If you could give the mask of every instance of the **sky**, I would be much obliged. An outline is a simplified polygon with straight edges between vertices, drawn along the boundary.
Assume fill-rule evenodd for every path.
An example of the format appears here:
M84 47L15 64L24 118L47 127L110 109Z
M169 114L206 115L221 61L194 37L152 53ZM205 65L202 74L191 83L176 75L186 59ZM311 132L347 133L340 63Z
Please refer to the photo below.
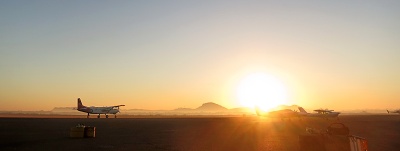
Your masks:
M79 96L85 105L101 106L125 104L127 109L156 109L167 110L181 107L188 108L195 108L206 102L213 102L229 108L242 107L237 94L241 80L254 73L262 73L276 78L283 84L287 93L285 104L295 104L308 108L328 108L337 110L352 109L400 108L400 1L353 0L349 1L246 1L226 0L214 1L204 0L194 1L172 0L137 1L122 1L89 0L85 1L65 0L2 0L0 4L0 84L0 111L17 110L50 110L54 107L65 107L76 106L76 100Z

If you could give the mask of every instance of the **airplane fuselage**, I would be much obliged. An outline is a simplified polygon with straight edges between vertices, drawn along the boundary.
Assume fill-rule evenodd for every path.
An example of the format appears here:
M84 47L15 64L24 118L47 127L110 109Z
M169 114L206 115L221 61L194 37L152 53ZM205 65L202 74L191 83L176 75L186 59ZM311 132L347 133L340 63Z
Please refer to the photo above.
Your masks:
M332 112L328 113L310 113L306 114L306 116L311 117L315 117L328 118L332 118L339 117L337 116L341 113L337 112Z
M85 107L77 110L79 111L92 114L116 114L120 111L117 109L113 109L113 107Z
M387 113L395 113L400 114L400 110L396 110L392 111L387 110Z
M328 118L337 118L340 113L341 112L332 112L335 110L320 110L322 109L314 110L314 111L318 113L306 113L308 112L303 109L305 108L299 107L298 108L300 112L305 117L311 117Z
M100 114L105 114L106 116L107 119L108 117L107 113L108 114L114 114L116 119L116 114L119 113L119 107L125 105L120 105L104 107L93 107L95 106L88 107L83 105L79 97L78 99L78 103L77 108L78 106L77 110L83 112L87 113L87 118L89 118L89 114L98 114L98 116L96 117L100 118Z

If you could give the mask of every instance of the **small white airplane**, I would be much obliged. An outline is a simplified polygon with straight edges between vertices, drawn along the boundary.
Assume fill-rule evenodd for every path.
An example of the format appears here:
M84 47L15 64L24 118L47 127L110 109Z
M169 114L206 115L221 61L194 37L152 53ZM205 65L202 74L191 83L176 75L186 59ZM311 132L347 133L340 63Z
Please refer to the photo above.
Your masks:
M396 113L400 114L400 108L399 110L395 110L391 111L387 110L388 113Z
M313 110L318 113L307 113L302 107L298 107L299 111L305 115L307 117L312 117L329 118L335 118L335 117L337 118L340 113L341 112L332 112L335 110L321 109Z
M117 117L116 114L120 112L119 109L119 107L124 106L126 105L106 106L108 107L88 107L83 105L80 98L78 98L78 106L77 110L83 112L87 113L87 118L89 118L89 114L98 114L97 118L100 118L100 114L105 114L107 119L108 117L107 113L108 114L114 114L115 118Z

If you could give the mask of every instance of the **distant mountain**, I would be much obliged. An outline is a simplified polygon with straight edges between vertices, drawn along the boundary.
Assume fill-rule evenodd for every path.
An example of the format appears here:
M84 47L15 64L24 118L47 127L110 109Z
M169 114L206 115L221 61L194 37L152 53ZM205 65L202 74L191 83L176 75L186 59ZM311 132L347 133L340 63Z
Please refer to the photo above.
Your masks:
M228 109L222 106L215 103L209 102L207 103L205 103L200 106L201 107L196 108L196 110L207 111L227 111Z
M250 114L254 113L253 109L249 108L243 107L228 109L227 108L215 103L211 102L207 102L196 108L195 109L191 108L178 108L171 110L157 110L141 109L135 108L137 109L122 109L120 114L129 115L183 115L239 115ZM79 115L86 114L76 110L76 107L56 107L50 111L49 114L56 114L75 115Z

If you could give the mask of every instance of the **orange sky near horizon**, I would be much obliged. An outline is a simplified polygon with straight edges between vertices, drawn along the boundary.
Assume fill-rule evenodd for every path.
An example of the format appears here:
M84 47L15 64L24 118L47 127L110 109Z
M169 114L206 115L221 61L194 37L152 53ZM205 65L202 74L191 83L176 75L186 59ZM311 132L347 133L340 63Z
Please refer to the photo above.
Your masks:
M277 78L287 90L285 104L296 104L307 109L326 108L337 110L364 109L400 109L400 71L397 67L400 63L400 10L398 1L367 1L360 2L353 1L346 2L250 1L226 1L168 2L164 1L142 2L127 2L89 1L83 2L65 1L61 2L7 1L0 1L0 17L3 23L0 27L0 94L0 111L50 110L55 107L69 107L76 106L76 100L79 96L85 105L102 106L125 104L124 109L138 109L169 110L179 108L196 108L207 102L213 102L228 108L234 108L243 106L237 92L241 81L251 74L262 73Z

